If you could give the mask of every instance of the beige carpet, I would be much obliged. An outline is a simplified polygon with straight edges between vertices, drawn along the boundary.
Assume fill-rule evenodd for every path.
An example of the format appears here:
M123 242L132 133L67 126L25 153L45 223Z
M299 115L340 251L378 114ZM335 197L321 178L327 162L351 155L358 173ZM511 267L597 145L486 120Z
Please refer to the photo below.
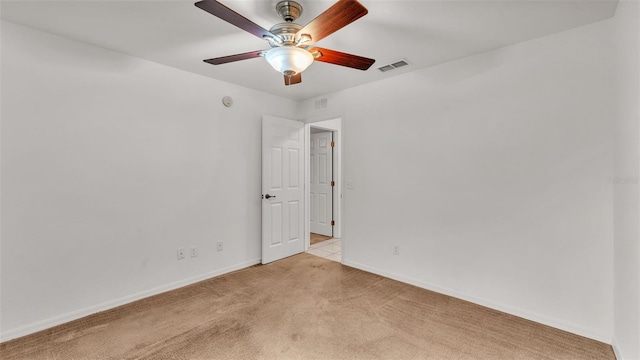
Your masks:
M332 239L332 236L327 236L319 234L311 233L310 234L310 245L314 245L314 244Z
M249 268L146 299L0 345L0 358L7 359L510 359L615 359L610 346L466 302L384 278L307 254L301 254L268 265Z

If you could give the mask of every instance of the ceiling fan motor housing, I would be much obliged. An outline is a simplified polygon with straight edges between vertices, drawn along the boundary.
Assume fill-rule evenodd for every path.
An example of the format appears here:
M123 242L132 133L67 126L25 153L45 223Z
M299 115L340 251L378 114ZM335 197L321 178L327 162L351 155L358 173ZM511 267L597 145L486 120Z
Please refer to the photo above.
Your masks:
M302 6L298 3L294 1L281 1L277 3L276 8L277 13L287 22L292 22L296 20L302 13Z
M277 35L282 41L284 45L292 45L296 43L296 35L301 28L302 30L302 26L298 24L290 22L285 22L274 25L269 31L273 34ZM271 46L274 47L278 45L272 43Z

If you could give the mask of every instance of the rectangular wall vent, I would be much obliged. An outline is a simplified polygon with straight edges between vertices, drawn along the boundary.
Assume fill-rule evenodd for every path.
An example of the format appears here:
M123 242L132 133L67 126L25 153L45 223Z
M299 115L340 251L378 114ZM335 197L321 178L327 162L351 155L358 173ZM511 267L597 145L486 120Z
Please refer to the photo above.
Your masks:
M320 110L325 109L328 107L328 100L327 98L323 98L321 99L315 100L315 109L316 111Z
M381 72L385 72L389 71L405 66L409 65L409 63L404 59L402 59L392 63L378 68Z

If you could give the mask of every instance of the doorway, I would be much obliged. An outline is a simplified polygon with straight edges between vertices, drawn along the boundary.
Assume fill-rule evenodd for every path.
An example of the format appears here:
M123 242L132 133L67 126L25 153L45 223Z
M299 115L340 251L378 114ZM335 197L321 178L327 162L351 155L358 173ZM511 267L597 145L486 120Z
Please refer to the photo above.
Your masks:
M305 220L306 249L308 253L341 262L342 258L342 244L341 240L342 224L341 218L342 208L341 151L341 118L306 124L305 128L306 146L308 157L305 168L306 213Z
M323 239L327 240L333 237L333 228L334 224L333 215L333 188L335 184L333 177L333 149L335 144L333 140L333 132L311 127L310 132L309 154L310 174L309 184L310 194L309 200L310 212L309 224L311 236L311 245Z

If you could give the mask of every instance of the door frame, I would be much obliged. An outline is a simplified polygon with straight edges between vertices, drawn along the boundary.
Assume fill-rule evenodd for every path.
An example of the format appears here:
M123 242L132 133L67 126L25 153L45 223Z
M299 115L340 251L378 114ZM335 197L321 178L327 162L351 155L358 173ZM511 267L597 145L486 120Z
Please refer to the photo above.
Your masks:
M343 145L342 140L342 118L332 119L309 123L305 124L304 134L305 138L305 173L304 177L305 185L305 212L304 216L305 242L305 250L309 250L310 244L310 164L308 160L310 149L310 132L312 127L332 132L334 141L336 145L333 150L333 177L336 184L333 193L333 216L336 224L333 230L334 238L341 239L343 230L342 211L342 194L344 188L342 178L342 149Z

